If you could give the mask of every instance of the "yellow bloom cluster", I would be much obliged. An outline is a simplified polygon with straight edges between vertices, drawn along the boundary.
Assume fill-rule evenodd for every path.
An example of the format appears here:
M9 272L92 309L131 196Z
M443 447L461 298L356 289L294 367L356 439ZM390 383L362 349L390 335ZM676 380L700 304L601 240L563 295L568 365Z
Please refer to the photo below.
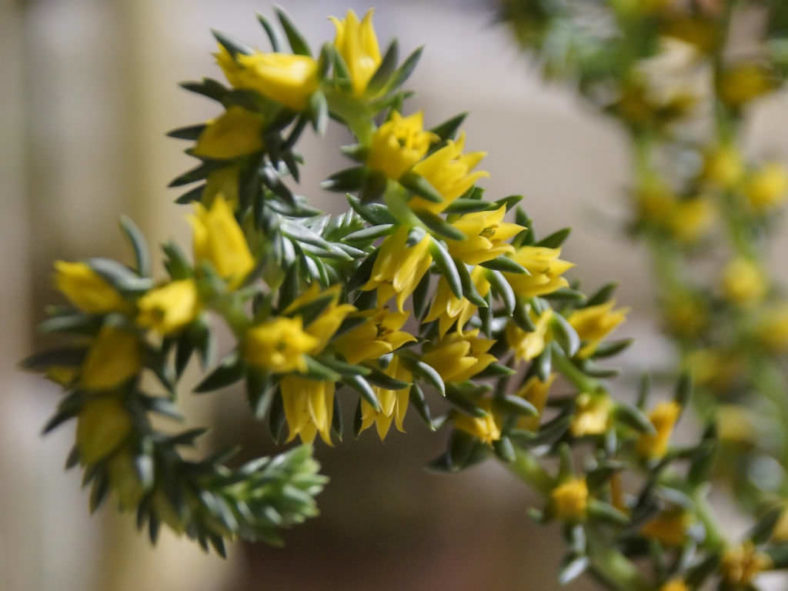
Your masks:
M727 549L723 555L720 567L724 580L729 584L740 585L750 585L759 574L770 567L772 563L770 558L756 549L752 542L748 541L738 546Z
M681 412L681 408L679 404L673 401L659 403L649 414L649 419L655 430L655 434L642 434L637 443L637 450L640 455L649 459L657 459L661 458L665 455L674 426Z

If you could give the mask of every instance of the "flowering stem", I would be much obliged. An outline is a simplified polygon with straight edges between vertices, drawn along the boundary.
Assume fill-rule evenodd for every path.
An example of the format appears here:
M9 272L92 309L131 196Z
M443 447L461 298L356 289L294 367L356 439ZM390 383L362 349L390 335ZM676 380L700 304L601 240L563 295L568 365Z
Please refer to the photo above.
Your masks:
M552 351L552 361L554 365L561 373L568 380L581 392L586 392L590 393L604 389L599 381L585 374L568 358L555 346Z

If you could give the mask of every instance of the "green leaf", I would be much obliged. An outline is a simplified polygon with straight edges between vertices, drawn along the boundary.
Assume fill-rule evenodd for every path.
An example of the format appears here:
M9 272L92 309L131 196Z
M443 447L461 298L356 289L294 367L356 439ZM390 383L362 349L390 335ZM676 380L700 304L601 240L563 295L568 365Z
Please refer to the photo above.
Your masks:
M360 200L347 193L346 198L352 209L361 216L364 220L373 225L396 224L397 220L392 215L384 205L376 203L372 203L362 204Z
M209 78L203 78L203 80L198 82L185 82L180 84L181 87L190 92L196 93L219 102L222 102L229 91L226 87L216 80Z
M524 398L513 395L505 395L495 399L496 404L505 411L519 415L530 416L537 416L540 414L537 408L530 402Z
M552 315L551 322L555 338L561 348L568 357L574 357L580 347L581 341L575 329L561 314L556 313Z
M361 394L361 395L377 412L381 412L381 406L371 386L367 380L360 376L356 375L357 376L349 376L342 379L343 382Z
M571 232L571 228L564 228L553 233L536 243L536 246L550 248L559 248L569 236Z
M448 214L460 214L484 211L490 211L496 209L495 204L477 199L460 198L453 201L449 206L444 209L444 212Z
M395 391L409 388L412 384L409 382L403 381L390 376L378 370L373 369L366 378L371 383L379 387L389 390Z
M367 84L367 93L376 94L386 86L394 71L398 60L398 44L396 38L388 47L382 59L380 64L372 77Z
M244 377L245 371L245 365L238 352L233 352L223 359L218 366L203 379L194 389L194 393L205 393L224 388L239 381Z
M593 519L607 522L619 526L625 526L629 524L629 517L624 513L610 504L597 499L590 499L588 506L588 515Z
M600 343L596 348L591 357L593 359L599 359L612 357L626 349L633 344L634 339L630 338Z
M258 21L263 28L270 42L272 51L276 53L281 53L281 41L276 31L267 19L266 17L259 13L256 15Z
M500 271L494 270L490 270L487 274L487 278L491 285L492 291L503 303L506 313L509 317L513 314L516 304L516 300L514 292L510 285Z
M510 438L506 436L503 436L493 442L493 449L497 457L502 461L506 463L513 463L516 459L516 455L514 447Z
M277 7L275 12L284 31L293 53L300 55L311 56L311 51L308 44L305 39L298 30L287 15L282 9Z
M340 380L341 376L339 373L310 356L305 356L307 368L304 376L315 380L335 382Z
M212 34L216 39L231 55L234 60L237 54L250 55L254 53L254 50L250 47L242 43L228 37L224 34L216 30L212 30Z
M445 121L429 130L430 132L435 134L443 141L454 138L458 130L467 116L468 112L463 112ZM478 199L473 201L479 203ZM483 204L490 205L483 202Z
M590 559L584 555L577 555L569 554L562 561L558 576L559 585L563 586L568 584L579 577L587 570L590 565Z
M410 402L413 407L416 408L418 414L430 430L436 430L432 420L430 411L426 401L425 394L419 385L414 383L410 391Z
M462 283L459 271L444 245L439 240L431 240L430 251L437 266L440 272L446 280L453 294L459 298L463 297Z
M444 200L443 196L432 186L425 177L413 172L406 173L398 180L399 184L412 193L430 202L441 204Z
M427 210L416 209L412 211L426 227L434 234L441 238L458 241L464 240L466 237L463 233L446 221L439 215Z
M139 293L147 291L153 287L153 281L149 278L145 278L141 277L127 267L113 260L104 258L93 258L86 261L89 267L103 278L119 291L127 293Z
M408 57L392 76L389 86L390 89L397 89L407 80L415 68L420 58L423 48L424 47L419 47L412 53Z
M82 365L87 352L87 348L67 347L60 347L51 349L33 354L24 359L20 365L25 369L33 371L44 371L53 366L59 366L78 367Z
M329 110L326 97L323 92L317 91L309 97L309 112L313 128L320 136L324 135L328 124L329 114Z
M327 179L321 183L321 188L329 191L344 192L360 190L368 174L367 168L363 166L359 166L346 169L333 174Z
M653 435L656 433L654 426L645 414L636 407L627 403L621 402L617 402L615 408L615 418L639 432L644 434Z
M619 284L613 282L605 285L587 299L586 307L594 306L602 304L610 300Z
M168 137L185 140L196 141L205 129L207 125L203 124L199 124L195 125L187 126L168 131L166 135Z
M692 393L693 389L692 376L688 373L683 373L680 377L675 390L674 400L682 409L686 408L688 402Z
M502 255L479 264L482 266L489 269L512 273L530 275L532 274L524 267L512 259L504 255Z
M416 375L437 389L442 396L446 396L446 389L442 378L436 370L427 364L419 360L406 357L401 357L411 371Z
M460 277L462 292L465 298L478 307L487 307L487 302L478 292L473 282L469 269L463 262L452 259Z
M120 225L132 246L134 252L136 264L136 270L139 275L145 277L150 275L151 269L151 264L149 251L143 234L130 218L126 216L121 216L120 221Z
M354 242L369 243L381 237L389 235L394 228L394 224L382 224L372 226L347 234L344 238L344 242L356 243Z

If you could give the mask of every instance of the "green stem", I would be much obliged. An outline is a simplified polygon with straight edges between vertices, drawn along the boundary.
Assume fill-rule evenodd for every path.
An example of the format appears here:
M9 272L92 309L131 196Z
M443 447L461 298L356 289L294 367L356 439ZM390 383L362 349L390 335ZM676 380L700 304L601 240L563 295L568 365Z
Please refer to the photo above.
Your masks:
M585 374L568 358L555 346L552 351L552 363L564 377L570 381L580 392L592 393L597 391L604 390L602 384L597 380Z
M515 461L506 464L510 471L532 488L545 496L549 496L550 492L555 484L555 480L530 452L515 447Z

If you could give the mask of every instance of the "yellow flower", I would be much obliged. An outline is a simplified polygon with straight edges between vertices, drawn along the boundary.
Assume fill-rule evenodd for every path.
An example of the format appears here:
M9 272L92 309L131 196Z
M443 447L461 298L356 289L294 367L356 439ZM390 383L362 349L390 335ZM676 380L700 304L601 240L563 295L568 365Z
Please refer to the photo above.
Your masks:
M656 433L652 435L648 434L641 434L637 443L637 450L640 455L649 459L660 459L665 455L674 426L681 411L680 405L674 401L662 402L656 405L649 415L649 419L654 427Z
M222 160L231 159L260 151L263 147L262 134L264 127L264 121L261 115L237 106L230 106L226 112L216 119L209 121L197 140L193 153L197 156Z
M698 197L676 202L671 212L668 222L669 227L674 237L681 242L688 243L694 242L709 232L715 219L715 210L711 201L705 197Z
M462 240L447 240L447 246L452 256L465 263L475 265L491 260L499 256L514 252L514 247L506 242L526 228L517 224L504 222L503 219L506 213L506 207L502 205L499 209L492 211L485 211L466 214L462 216L456 221L451 224L467 237Z
M486 155L485 151L462 154L465 141L465 134L461 133L457 141L449 140L445 146L433 153L413 167L413 171L426 179L430 184L443 198L443 202L436 203L417 197L409 200L410 208L426 210L436 214L441 212L476 183L481 178L490 176L486 171L472 171Z
M82 311L91 314L101 314L124 310L127 306L121 294L85 263L60 261L55 261L55 284L58 290L76 307Z
M122 401L116 397L102 397L89 399L80 410L77 420L77 428L76 441L82 463L88 465L94 464L115 451L131 432L132 426L131 418Z
M757 434L754 425L753 418L750 412L738 405L732 404L723 404L718 406L715 415L715 421L719 440L722 442L740 444L747 444L753 441Z
M280 387L286 419L289 427L289 434L288 441L292 440L298 435L304 443L311 443L318 432L325 443L331 445L330 429L333 417L333 407L335 386L333 382L313 380L294 375L287 375L280 382Z
M514 352L515 359L522 361L530 361L540 355L544 350L547 343L551 340L550 327L550 322L553 316L553 310L548 308L535 318L532 312L531 315L535 330L531 332L527 332L517 326L514 322L510 322L506 328L506 335L507 341Z
M660 587L659 591L689 591L689 588L682 579L672 579Z
M397 309L402 313L405 300L411 295L431 265L432 259L429 251L431 242L429 236L425 235L420 242L413 246L407 246L408 228L400 227L397 231L387 237L381 245L369 280L361 289L366 290L377 289L377 297L378 305L383 305L392 297L396 295Z
M309 56L275 53L256 52L249 55L237 54L235 60L222 45L216 55L217 62L222 69L228 81L234 88L252 90L266 97L274 100L295 111L300 111L305 108L311 95L318 87L317 62Z
M196 212L190 219L193 231L193 247L195 259L199 262L209 261L217 273L228 282L231 287L237 287L252 270L255 264L243 233L230 208L223 196L218 195L209 209L200 204L196 204Z
M694 382L700 386L705 386L720 391L726 390L737 380L742 371L741 359L734 354L710 349L698 349L689 354L686 361L686 365L693 378Z
M416 341L415 337L408 333L400 330L408 318L408 312L391 312L386 307L375 310L362 311L357 314L365 318L364 322L341 335L335 339L334 344L335 349L342 354L349 363L355 364L376 359L397 349L406 343Z
M788 350L788 302L782 303L770 306L763 311L756 330L756 333L759 340L766 348L775 352Z
M311 335L304 332L301 318L276 317L268 320L248 330L245 336L243 350L244 358L249 364L262 367L276 373L282 373L306 370L306 361L304 354L311 353L318 344L318 339Z
M138 301L139 314L136 321L141 326L153 329L163 335L171 334L189 324L196 318L199 312L199 297L196 284L193 279L186 279L172 282L156 289L151 290Z
M423 129L423 115L421 111L407 117L402 117L398 112L393 111L389 120L382 124L373 134L367 160L367 164L370 168L381 171L390 179L397 180L409 170L425 155L431 143L438 140L437 136Z
M341 21L334 17L330 17L336 29L334 45L348 67L353 89L353 95L358 96L363 95L369 82L381 63L381 57L375 31L372 22L373 11L369 10L360 23L354 11L348 10L345 19Z
M579 521L585 518L587 509L589 493L585 478L576 478L567 481L555 487L551 492L551 498L553 509L557 518L564 521Z
M687 512L679 508L664 511L645 523L640 530L640 534L647 538L653 539L665 546L674 547L682 546L686 538L686 533L691 521L691 517Z
M742 179L745 171L743 161L741 155L734 145L724 144L706 152L704 159L704 164L702 174L705 181L724 189L733 189Z
M474 330L462 335L455 332L442 339L423 353L421 360L435 369L446 382L461 382L469 379L482 371L497 359L486 352L496 341L477 337L480 331Z
M750 175L745 184L743 191L748 202L754 210L760 212L775 207L785 200L788 189L788 174L782 165L775 163L769 163Z
M328 304L317 317L306 326L306 333L315 339L315 344L309 353L321 353L347 316L357 308L349 304L338 304L341 288L338 284L322 290L317 283L313 283L306 291L292 302L285 310L284 314L294 314L298 309L327 296L331 298Z
M501 429L496 415L492 410L492 405L490 400L483 400L478 405L488 413L483 417L474 417L461 413L456 413L454 417L454 427L469 434L485 443L490 444L501 438Z
M676 199L672 190L664 181L655 175L646 175L640 182L635 192L635 196L640 219L656 224L661 225L665 223L670 217L673 211L675 205Z
M403 423L407 410L409 401L410 387L397 390L390 390L377 386L372 386L381 407L380 412L376 411L367 401L362 399L361 404L362 419L361 432L374 424L381 440L385 439L393 420L398 431L403 432ZM412 382L412 374L400 362L399 357L395 355L384 373L389 376L402 381Z
M560 259L560 249L531 246L522 246L510 258L526 268L530 274L505 273L504 274L517 296L527 298L549 294L568 285L568 281L560 276L574 265Z
M583 359L592 355L602 340L620 324L625 320L628 309L613 310L616 300L611 300L601 304L580 309L571 313L567 320L575 330L581 340L586 343L577 354L579 358Z
M100 330L89 349L82 367L81 378L81 385L88 390L110 390L120 385L139 372L142 366L141 347L137 336L124 330L109 326L104 326Z
M519 418L517 422L517 428L531 430L537 430L548 398L550 389L557 375L552 373L546 381L541 381L538 376L534 376L528 379L516 394L516 396L523 398L532 404L538 409L539 414L535 416L527 416Z
M598 394L580 393L576 399L576 409L570 425L570 432L575 437L580 437L588 435L599 435L604 433L607 429L609 425L611 412L613 408L612 402L607 394Z
M665 303L665 311L666 327L671 333L681 337L693 338L708 326L708 312L704 301L695 294L682 292L674 295Z
M440 278L430 309L423 322L431 322L439 319L439 334L442 338L456 322L456 329L459 334L463 334L464 327L477 311L477 307L465 298L458 298L454 295L445 278ZM471 273L471 279L480 296L485 297L490 289L490 285L486 278L486 270L482 267L475 267Z
M741 305L747 305L757 302L765 295L767 288L767 280L762 271L755 262L742 257L738 257L730 261L723 270L722 279L722 289L725 296L730 302Z
M724 552L720 566L721 573L725 582L735 585L750 585L761 571L771 568L772 562L768 555L758 551L752 542L748 540L738 546L728 549Z
M233 210L239 202L239 184L240 166L226 166L210 172L206 180L206 184L202 194L202 201L209 207L217 197L223 197Z
M775 86L768 70L763 65L752 63L742 63L726 69L722 74L719 85L719 94L722 101L733 107L739 107L774 90Z

